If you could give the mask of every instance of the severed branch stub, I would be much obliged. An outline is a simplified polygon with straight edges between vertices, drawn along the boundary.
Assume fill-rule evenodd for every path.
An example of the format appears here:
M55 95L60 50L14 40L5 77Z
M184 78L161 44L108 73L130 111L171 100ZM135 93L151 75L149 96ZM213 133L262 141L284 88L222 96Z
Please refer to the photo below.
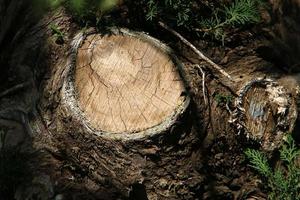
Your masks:
M282 144L286 135L290 133L294 128L297 117L297 109L296 104L291 94L282 86L281 86L276 82L271 79L259 78L246 83L238 92L239 95L236 100L235 105L236 109L233 114L233 119L230 121L238 126L239 133L243 132L248 138L260 143L263 150L268 151L272 151L279 148Z
M239 133L244 132L248 138L259 142L265 151L273 151L281 146L287 133L291 132L294 128L297 115L297 108L294 100L291 94L283 87L274 81L270 79L261 78L252 80L248 82L239 90L237 94L235 92L235 86L231 84L237 82L223 69L207 57L185 38L177 32L162 22L159 22L159 25L177 37L186 45L192 49L197 55L230 81L230 83L220 82L225 86L234 94L237 96L234 113L226 103L226 108L231 116L230 122L236 125ZM203 89L203 95L205 99L205 92Z
M178 60L172 53L168 47L157 40L143 33L134 32L123 29L112 29L110 34L102 35L92 32L85 35L80 33L75 38L72 45L72 51L66 71L66 77L62 91L63 103L67 111L68 115L80 122L83 128L87 131L106 138L122 140L141 139L160 133L169 128L185 110L189 103L189 98L188 93L185 88L185 83L181 72L182 66Z

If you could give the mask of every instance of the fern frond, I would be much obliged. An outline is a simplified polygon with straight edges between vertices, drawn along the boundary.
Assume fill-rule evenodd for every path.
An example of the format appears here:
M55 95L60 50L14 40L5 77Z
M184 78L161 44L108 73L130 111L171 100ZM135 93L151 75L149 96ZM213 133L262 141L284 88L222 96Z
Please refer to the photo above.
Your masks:
M157 16L158 12L158 7L157 3L153 0L149 0L147 4L148 4L148 11L146 15L146 19L151 21L152 20Z
M300 154L300 150L296 148L296 146L292 137L293 136L288 135L287 139L286 144L285 143L280 151L280 156L282 160L287 162L289 164L293 162L295 158L297 158Z
M282 171L282 169L278 168L274 171L273 177L269 177L271 178L270 183L272 187L277 189L281 191L284 191L286 187L287 189L288 187L288 182L285 177Z
M247 149L245 152L246 155L250 161L252 167L257 170L260 174L266 177L270 176L272 173L271 169L268 163L268 161L265 155L257 150L251 149Z
M251 166L257 170L262 175L266 178L267 182L267 187L269 190L268 199L273 200L300 200L300 169L297 163L296 159L300 154L298 149L292 137L288 134L286 142L280 150L280 156L281 160L286 162L281 162L281 166L279 164L273 173L271 169L267 163L267 159L260 151L248 149L245 153L250 160Z
M229 24L233 26L239 25L243 25L247 23L253 23L258 22L260 21L260 17L259 12L257 8L257 4L256 1L252 0L235 0L235 1L231 6L227 7L224 7L227 20L226 19L226 24Z
M190 9L188 8L186 8L181 11L183 12L178 12L177 15L177 24L178 26L185 25L183 24L189 20L189 15Z
M200 21L200 25L201 29L197 29L207 34L208 33L214 36L218 40L222 39L223 42L226 35L224 30L228 27L235 27L240 26L251 23L256 23L260 21L260 14L258 8L259 5L262 0L235 0L230 6L226 6L220 11L214 11L211 18Z

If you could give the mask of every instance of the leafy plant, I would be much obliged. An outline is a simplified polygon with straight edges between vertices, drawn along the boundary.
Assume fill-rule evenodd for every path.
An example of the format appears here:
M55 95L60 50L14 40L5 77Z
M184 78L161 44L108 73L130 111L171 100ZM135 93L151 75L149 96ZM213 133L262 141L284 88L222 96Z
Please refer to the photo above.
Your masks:
M214 39L221 40L224 45L224 40L226 35L225 30L226 28L239 27L247 24L254 23L258 23L260 20L259 6L263 4L262 0L235 0L232 4L228 6L224 6L224 8L215 10L210 18L200 20L200 29L195 29L200 32L203 32L204 36L208 34L214 36Z
M220 6L216 8L212 8L211 16L205 17L205 13L202 14L199 9L199 3L195 1L177 0L143 0L147 2L146 17L149 20L155 20L153 19L163 20L172 23L176 22L176 24L179 28L181 26L191 31L195 30L200 33L204 36L208 35L213 36L214 39L222 41L223 46L226 35L226 29L233 28L241 27L253 23L258 23L260 19L259 7L263 5L263 0L233 0L232 4ZM204 11L207 12L208 8Z
M175 21L178 27L179 26L187 26L190 22L193 17L192 6L193 6L192 1L180 0L162 0L164 1L156 0L148 0L147 5L147 10L146 17L148 20L152 20L155 18L163 17L170 21Z
M300 150L296 146L292 137L288 136L286 142L280 150L281 165L278 165L273 171L270 166L266 157L263 153L257 150L252 149L248 149L244 152L250 161L252 167L259 172L260 175L266 180L269 191L269 199L274 200L300 200L300 170L299 165L296 161L300 154Z
M222 41L223 45L229 29L242 27L248 24L260 22L260 14L259 9L263 4L263 0L232 0L233 2L228 5L223 5L219 3L206 4L201 1L189 0L143 0L138 2L124 1L130 7L128 11L133 11L133 15L137 18L144 18L145 20L152 21L161 20L171 25L184 28L185 30L195 32L199 36L211 36L217 40ZM60 5L64 5L77 20L85 25L92 23L97 26L103 22L103 16L117 6L123 0L42 0L33 0L39 2L44 2L52 8L58 7Z

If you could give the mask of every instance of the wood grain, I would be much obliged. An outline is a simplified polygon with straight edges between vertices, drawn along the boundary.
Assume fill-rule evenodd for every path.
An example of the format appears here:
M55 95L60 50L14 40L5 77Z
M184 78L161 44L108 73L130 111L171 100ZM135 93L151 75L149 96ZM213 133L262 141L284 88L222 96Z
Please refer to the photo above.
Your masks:
M297 117L297 111L295 102L292 97L291 93L285 88L272 79L262 78L254 79L244 85L239 92L239 96L236 101L237 113L233 114L238 117L236 121L238 123L239 131L243 130L246 132L246 136L260 143L263 150L270 152L282 145L285 136L291 132L294 128Z
M270 107L269 96L265 88L261 87L252 87L248 92L245 97L244 107L246 111L245 116L245 124L248 129L248 131L252 133L257 138L261 139L266 135L271 133L275 130L276 126L276 124L274 124L276 119L273 119L272 112L272 108Z
M108 132L120 133L125 132L135 132L142 131L160 124L167 118L172 115L178 106L182 104L184 100L182 94L185 90L183 82L175 65L169 55L149 42L129 35L108 35L102 36L98 34L88 35L78 51L75 73L75 87L80 108L86 116L92 126L97 129Z

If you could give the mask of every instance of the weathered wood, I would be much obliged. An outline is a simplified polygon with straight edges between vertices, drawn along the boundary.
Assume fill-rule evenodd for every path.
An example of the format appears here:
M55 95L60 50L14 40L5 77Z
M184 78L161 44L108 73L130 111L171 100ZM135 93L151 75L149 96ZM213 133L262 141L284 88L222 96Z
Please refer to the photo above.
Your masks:
M77 34L70 43L70 49L63 49L69 52L66 57L61 56L49 78L46 82L45 97L42 102L40 111L41 119L34 122L36 137L35 144L42 149L46 148L51 154L61 156L59 152L64 152L63 156L66 161L86 172L85 179L94 182L100 188L106 188L105 191L125 197L133 195L136 191L135 187L144 188L149 199L180 199L178 194L165 186L166 182L173 187L180 187L185 182L186 177L177 177L178 173L189 174L193 179L188 181L192 185L200 185L202 180L196 171L191 172L190 158L192 154L193 148L199 141L198 135L192 126L193 116L188 108L190 97L185 88L186 84L183 77L182 66L168 47L159 41L144 33L134 32L123 29L113 29L110 35L101 35L92 31ZM116 114L119 108L121 114L131 115L123 118L129 125L126 131L120 116L118 126L114 125L112 118L119 115L110 115L110 107ZM143 111L149 122L145 121L141 115L141 111L136 108L118 107L118 103L126 105L128 100L134 106L144 105ZM88 58L93 54L94 58L90 65L82 65L83 60ZM104 115L111 123L97 123ZM85 49L91 39L93 53ZM122 88L123 82L132 87ZM123 99L119 93L113 93L118 90L122 91ZM92 101L86 98L94 99L94 106L91 110ZM188 196L184 199L193 199L193 195ZM106 41L115 46L104 45ZM108 95L112 104L107 103ZM160 97L162 101L156 100L155 96ZM133 80L129 73L136 76ZM92 117L98 119L92 123ZM75 184L81 184L78 178ZM105 69L114 72L106 73ZM144 54L143 59L137 59ZM142 52L133 51L134 48ZM91 188L86 184L82 183L86 187ZM135 100L141 100L137 104ZM154 109L152 115L150 109ZM137 60L132 59L135 55ZM101 113L107 112L106 116ZM97 107L98 103L103 105ZM142 53L143 48L147 49ZM123 77L120 73L124 73Z
M185 88L185 84L180 73L182 66L173 55L168 47L148 35L141 33L130 32L122 28L111 35L90 34L84 35L81 34L77 35L73 42L73 52L70 57L69 64L66 72L67 74L62 93L64 100L64 104L70 115L80 119L85 127L90 131L102 136L118 139L140 139L163 131L169 128L184 111L188 105L189 101L189 97Z
M291 94L282 86L270 79L261 78L259 79L255 79L245 84L239 91L239 96L236 100L236 110L234 114L237 118L234 120L240 132L245 132L246 136L260 143L265 151L271 151L280 147L282 144L286 135L293 131L297 117L297 106Z
M165 45L143 33L130 32L125 30L115 31L110 35L99 35L92 32L85 34L79 33L73 41L68 41L78 29L64 14L57 20L54 15L43 27L29 33L36 36L26 42L32 44L43 39L37 36L37 30L46 31L49 23L59 24L65 33L65 44L51 44L51 35L47 35L46 50L49 46L51 59L48 76L46 76L38 111L30 121L22 119L22 124L13 123L13 131L20 131L19 135L10 134L11 138L16 136L22 140L24 135L22 125L33 125L33 150L40 150L46 154L35 160L45 168L35 165L36 177L23 188L18 189L20 198L27 198L26 191L32 195L43 195L44 188L53 188L57 198L61 192L66 198L81 199L125 199L129 196L133 199L202 199L210 180L214 181L208 171L215 166L226 169L226 174L233 173L236 169L240 169L240 147L244 145L228 122L229 114L226 109L233 105L226 104L227 108L217 105L213 94L224 92L221 77L212 80L208 70L205 82L199 79L199 73L188 73L194 80L190 82L194 95L195 107L186 110L189 100L181 75L181 65ZM234 60L225 69L233 79L238 81L233 89L233 94L254 78L268 74L272 70L261 70L262 61L242 55L241 62ZM240 106L241 110L252 110L247 98L259 103L271 112L277 111L276 104L272 104L269 92L263 87L254 84L243 96L243 102ZM246 113L240 113L239 123L253 128L248 134L258 141L266 136L281 138L283 132L270 131L279 120L269 123L266 129L256 126L250 117L245 120ZM139 52L132 52L133 47L149 48L141 60L151 64L150 71L136 59L137 66L141 69L138 73L130 61L132 57L139 56ZM128 91L121 86L124 81L135 92L126 99L131 102L140 98L134 109L129 109L121 95L128 97ZM144 106L145 117L148 121L144 120L138 107L146 101L154 103L159 108L150 114L151 107ZM154 102L151 94L160 94L167 103L174 102L171 107L162 101ZM36 60L36 56L26 49L42 50L34 45L21 51L27 53L31 59ZM147 81L136 81L136 85L127 73L136 74L136 79L144 79ZM91 58L91 64L81 66L80 59L88 59L88 64ZM35 180L50 180L39 185L37 190ZM84 45L90 39L92 48L85 50ZM17 102L10 107L16 108L25 98ZM293 118L286 118L291 120L287 127L293 128ZM162 62L153 63L149 61L151 57ZM147 93L146 99L141 98L140 93ZM224 137L229 142L227 148L223 141ZM35 96L33 91L25 93L29 96ZM163 92L168 86L172 93ZM0 115L7 117L8 112L1 112ZM136 196L134 194L143 191L144 195ZM193 68L185 64L185 70L189 70ZM257 130L264 130L260 135L256 135ZM15 56L10 59L14 61L21 56ZM167 66L168 75L162 73ZM152 54L161 51L160 57ZM270 100L267 104L263 104L265 98ZM104 116L111 120L102 122ZM49 196L53 197L53 192L47 191ZM287 100L290 94L284 91ZM202 99L206 94L207 104ZM87 195L75 197L78 193ZM120 37L127 38L121 43ZM135 115L142 116L139 118L130 117ZM204 85L208 86L205 90L201 90ZM255 107L255 110L261 111L260 107ZM115 46L105 45L102 41ZM201 144L201 140L206 136L205 141ZM223 162L229 163L224 168ZM207 115L206 108L211 109ZM122 118L127 120L123 125ZM102 57L110 52L110 56ZM44 64L44 59L38 59ZM186 51L190 58L190 51ZM109 105L107 99L112 100ZM93 54L98 51L102 54ZM111 69L112 73L105 72ZM232 160L227 162L228 157Z

